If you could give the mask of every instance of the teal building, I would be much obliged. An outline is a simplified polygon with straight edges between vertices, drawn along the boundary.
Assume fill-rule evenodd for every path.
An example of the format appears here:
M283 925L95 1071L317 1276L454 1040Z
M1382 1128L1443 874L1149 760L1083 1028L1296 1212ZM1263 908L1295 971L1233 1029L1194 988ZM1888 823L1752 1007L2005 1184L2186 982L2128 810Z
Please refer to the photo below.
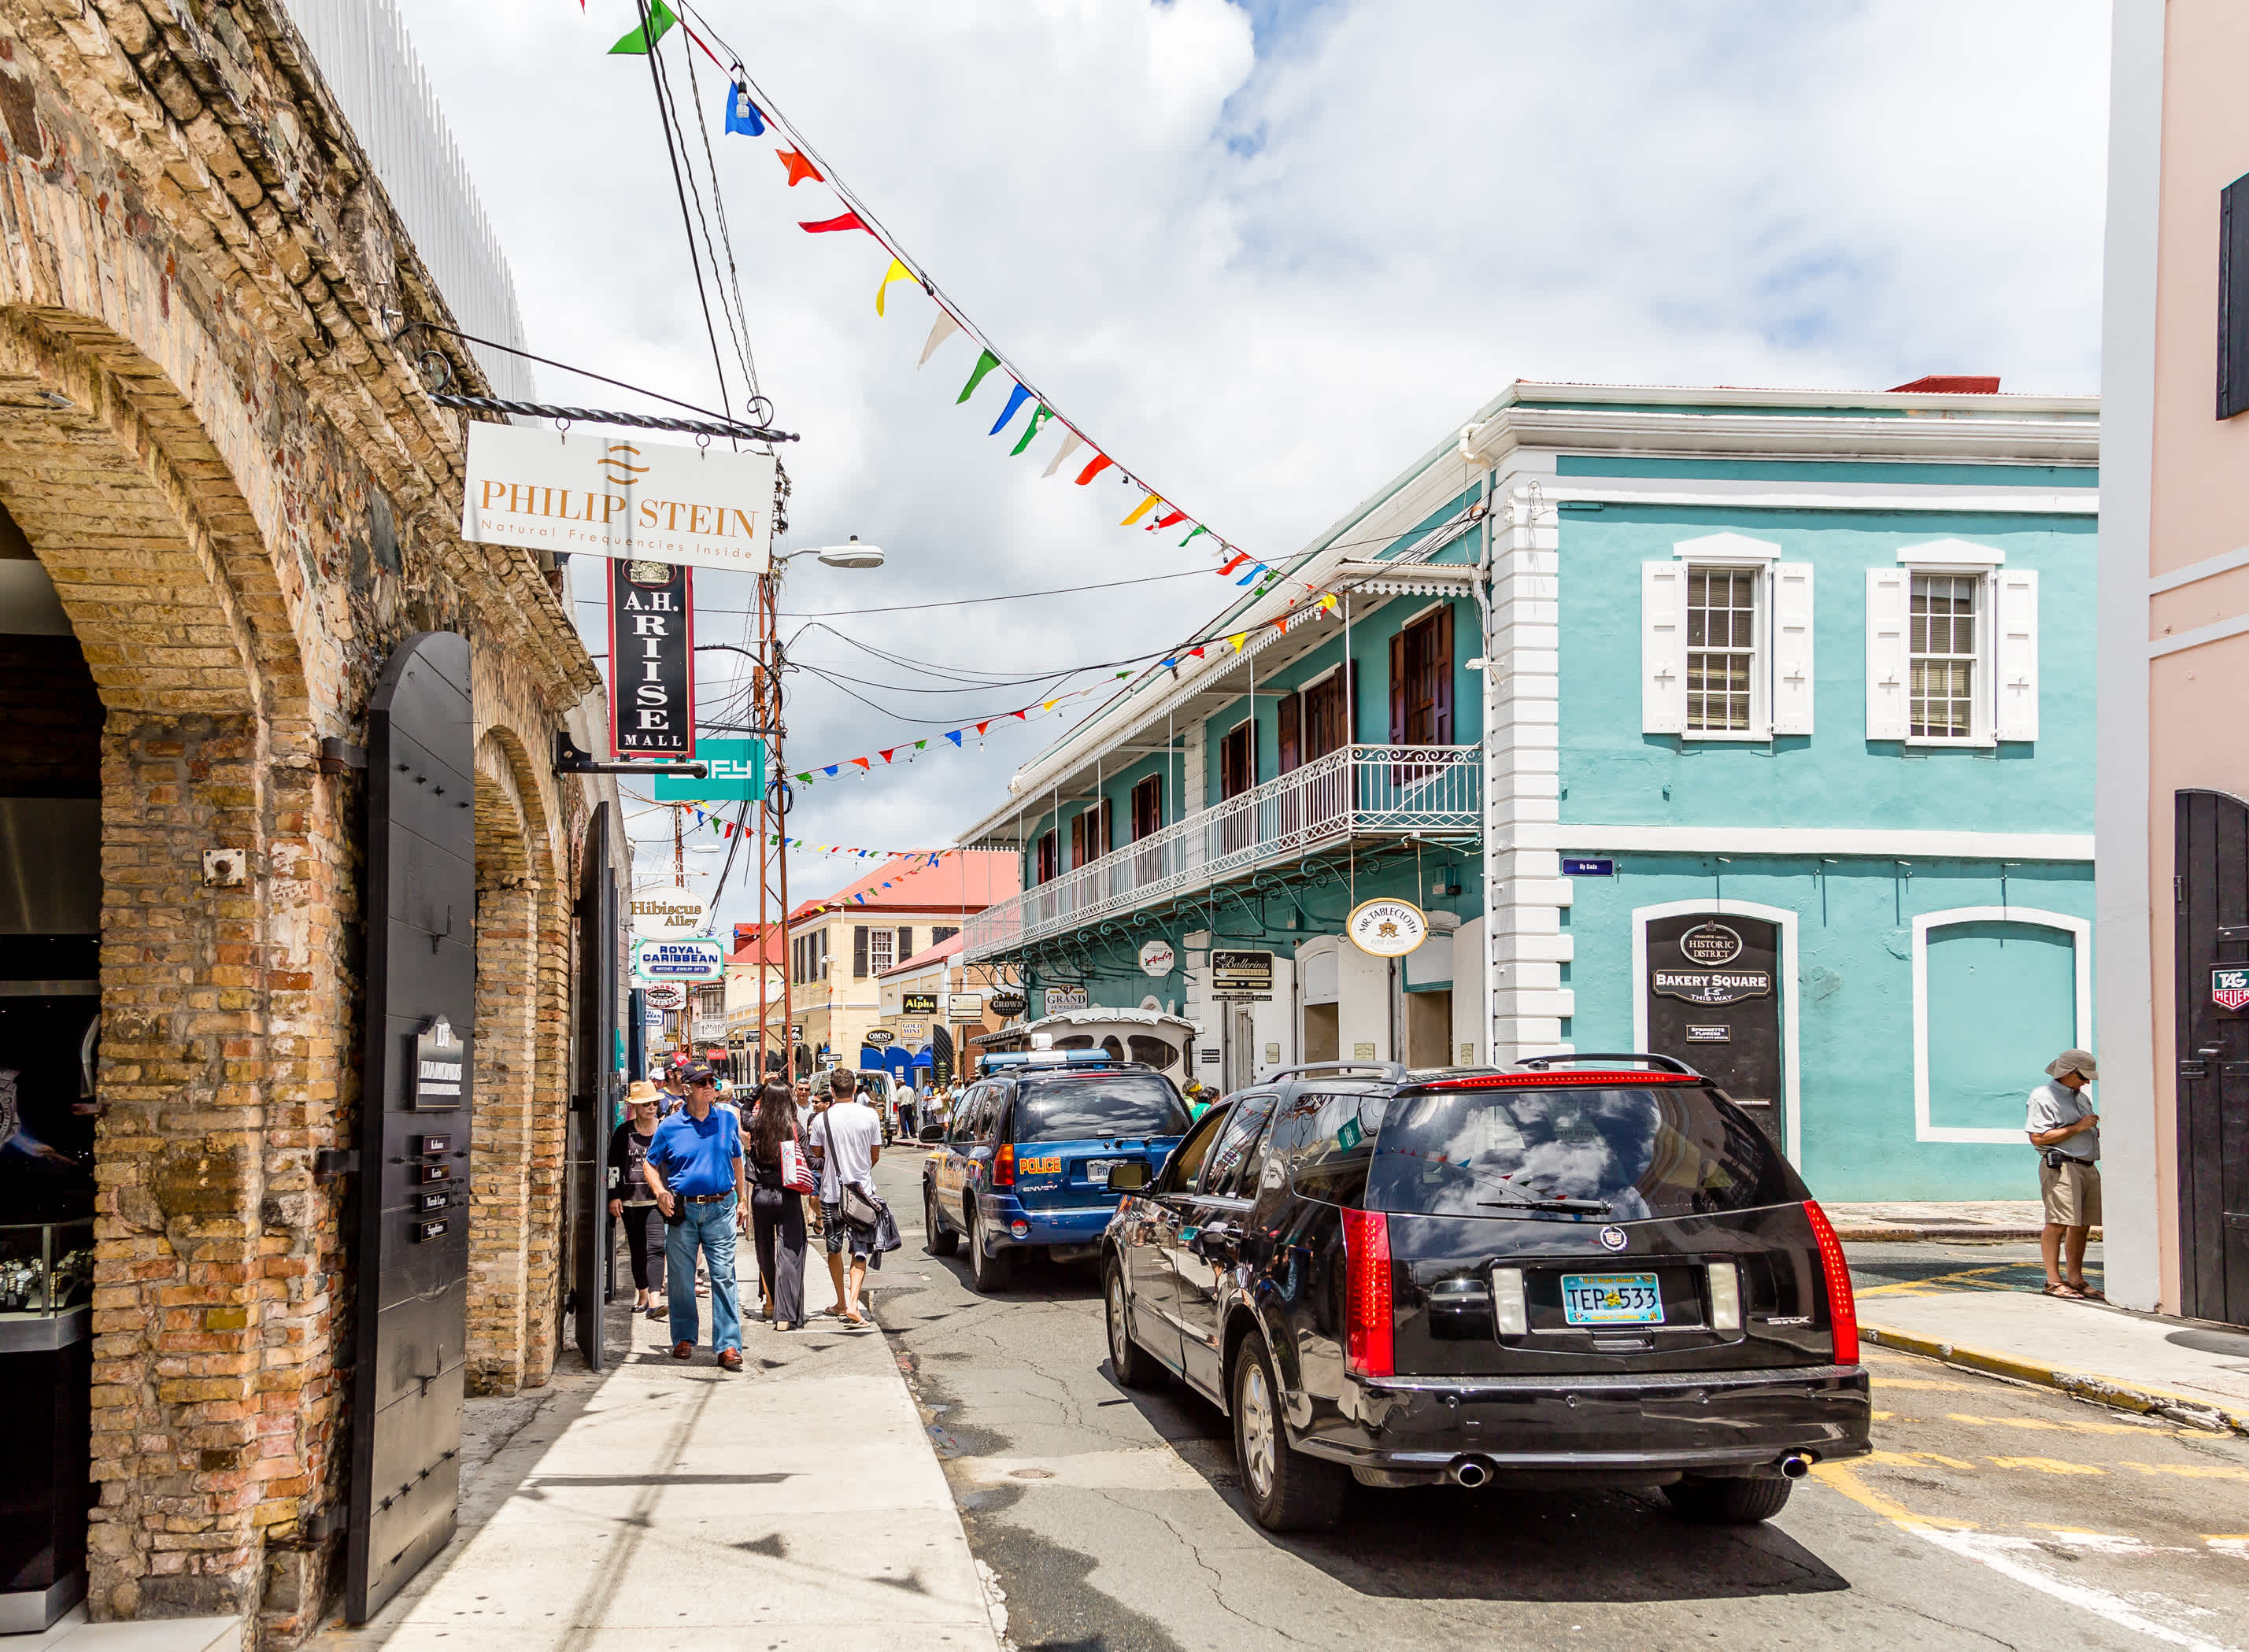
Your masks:
M1193 1074L1232 1090L1290 1063L1362 1058L1451 1066L1565 1050L1667 1053L1718 1077L1832 1199L2019 1197L2032 1186L2022 1100L2056 1050L2092 1042L2093 672L2098 408L2091 398L1998 395L1983 380L1934 380L1883 394L1516 385L1030 763L962 841L1022 854L1026 893L970 921L966 956L1020 969L1034 1015L1077 1004L1177 1013L1195 1024ZM1365 949L1346 933L1352 913L1379 899L1411 901L1427 936L1400 957Z

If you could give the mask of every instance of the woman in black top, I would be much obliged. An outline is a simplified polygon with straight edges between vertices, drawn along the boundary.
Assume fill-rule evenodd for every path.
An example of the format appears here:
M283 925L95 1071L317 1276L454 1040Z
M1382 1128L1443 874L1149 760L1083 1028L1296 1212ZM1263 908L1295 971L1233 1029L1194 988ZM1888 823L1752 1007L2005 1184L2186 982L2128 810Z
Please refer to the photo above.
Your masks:
M747 1174L752 1185L752 1211L758 1268L767 1315L780 1332L801 1329L804 1326L803 1284L806 1231L802 1197L786 1189L781 1180L781 1151L784 1142L801 1140L789 1087L777 1080L763 1086L747 1129Z
M657 1127L660 1093L653 1084L643 1080L631 1085L628 1095L629 1117L613 1133L607 1156L610 1176L609 1214L623 1220L636 1295L635 1311L657 1320L665 1315L664 1273L664 1237L661 1211L643 1175L647 1153Z

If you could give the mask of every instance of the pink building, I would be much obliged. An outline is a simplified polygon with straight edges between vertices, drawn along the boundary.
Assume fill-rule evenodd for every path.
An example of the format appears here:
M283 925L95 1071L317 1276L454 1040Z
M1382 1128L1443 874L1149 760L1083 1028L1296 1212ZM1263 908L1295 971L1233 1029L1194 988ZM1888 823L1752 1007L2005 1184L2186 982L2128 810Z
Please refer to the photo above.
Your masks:
M2249 711L2249 99L2241 95L2240 66L2249 60L2249 10L2238 0L2115 0L2104 350L2099 713L2097 934L2108 1294L2121 1303L2228 1323L2249 1323L2249 741L2243 726Z

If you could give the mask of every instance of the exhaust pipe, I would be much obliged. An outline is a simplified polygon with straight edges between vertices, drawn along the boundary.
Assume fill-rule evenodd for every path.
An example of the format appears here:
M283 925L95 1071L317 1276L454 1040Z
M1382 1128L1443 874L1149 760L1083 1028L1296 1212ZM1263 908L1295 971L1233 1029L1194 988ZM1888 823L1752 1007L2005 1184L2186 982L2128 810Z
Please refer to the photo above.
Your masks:
M1785 1478L1792 1480L1805 1477L1814 1460L1809 1453L1796 1450L1788 1454L1782 1458L1778 1465L1781 1475Z
M1488 1484L1492 1477L1492 1470L1487 1463L1474 1457L1462 1457L1450 1464L1449 1477L1456 1485L1468 1489L1478 1489Z

